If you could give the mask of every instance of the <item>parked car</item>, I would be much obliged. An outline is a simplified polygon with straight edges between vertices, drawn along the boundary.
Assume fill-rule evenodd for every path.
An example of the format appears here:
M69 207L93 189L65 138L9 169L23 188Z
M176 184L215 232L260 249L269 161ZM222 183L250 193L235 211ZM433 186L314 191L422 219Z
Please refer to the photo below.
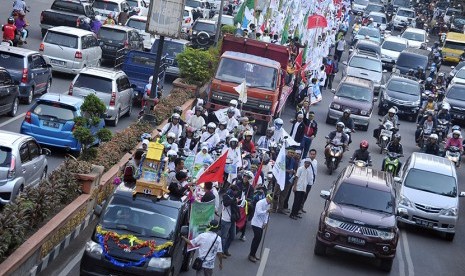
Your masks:
M361 50L357 50L349 59L348 63L344 61L343 63L346 67L346 75L365 79L373 81L375 95L379 94L380 88L383 82L383 72L381 60L380 60L378 55L365 51Z
M19 193L29 186L34 186L40 183L40 181L46 178L48 166L46 156L50 154L50 150L41 147L33 137L8 131L0 130L0 204L4 205L13 201Z
M223 14L221 20L221 25L230 25L234 26L234 17L229 15ZM213 16L212 20L215 20L213 21L218 22L219 16L218 14L217 14Z
M427 34L425 30L414 28L408 28L402 33L401 37L407 40L408 42L409 47L418 48L418 49L422 48L426 50L427 44L429 41L427 38Z
M422 90L420 85L416 79L401 75L392 75L385 85L382 86L378 108L378 115L382 115L384 116L391 107L396 107L398 116L407 116L412 121L416 120L420 107L421 109L421 94Z
M207 20L197 19L194 23L190 32L189 37L190 42L191 40L193 48L207 48L214 44L215 40L216 30L217 25L215 21Z
M343 78L334 93L333 100L329 106L326 119L326 123L331 123L336 121L343 115L343 111L347 109L351 110L351 117L354 121L355 125L358 126L364 130L367 130L369 125L373 109L373 103L375 99L373 93L374 87L372 81L354 77L348 76Z
M446 95L443 101L449 103L451 107L450 112L452 118L454 122L463 123L465 122L465 84L454 84L447 87Z
M73 131L75 124L74 119L82 115L80 108L84 101L83 98L53 93L47 93L39 98L29 110L26 114L24 120L21 125L20 132L33 137L41 144L60 148L79 153L82 149L81 145L73 135ZM105 126L103 121L96 127L92 127L91 130L96 139L93 145L97 145L100 141L96 136L96 132Z
M383 66L383 68L388 68L392 69L396 63L401 52L407 48L408 48L408 42L406 39L396 36L390 36L386 38L385 39L381 46L381 58Z
M150 51L155 40L155 37L149 33L146 32L146 27L147 17L145 16L131 16L126 23L126 26L134 29L138 31L140 36L143 38L143 43L145 52L146 51Z
M423 68L426 73L427 68L428 69L432 59L431 51L421 49L411 48L409 47L401 52L394 67L392 71L400 74L407 74L410 69L414 70L414 72L417 72L419 65Z
M15 82L9 72L4 68L0 66L0 115L7 114L12 117L16 116L18 108L19 102L19 91L18 82Z
M75 74L81 71L82 68L92 66L99 67L102 59L102 51L96 38L94 33L86 30L69 27L64 27L60 26L49 29L42 42L40 45L39 51L42 55L47 63L51 65L53 71L57 71L65 73Z
M395 178L398 192L398 222L416 226L433 230L443 234L447 240L453 241L456 231L457 221L459 217L459 197L465 196L464 192L458 192L458 179L455 168L455 164L446 158L436 156L422 153L414 152L406 161L400 173L399 178Z
M166 60L169 66L166 69L166 74L177 77L179 77L180 73L177 62L175 58L177 54L182 53L189 45L190 47L190 42L186 40L181 40L169 38L165 38L163 46L162 56L166 56ZM159 39L156 39L152 47L151 52L156 54L158 49Z
M403 7L399 7L395 15L392 20L393 25L394 29L400 29L404 26L402 25L410 21L414 21L416 16L416 14L414 10L409 8Z
M92 6L95 12L101 15L102 16L102 20L105 20L108 15L108 14L113 13L114 17L114 20L118 23L118 19L119 13L125 9L131 9L126 1L127 0L94 0Z
M19 98L27 104L31 104L33 100L34 95L41 93L47 93L50 89L52 81L52 76L51 65L47 64L46 62L39 52L22 48L0 45L0 67L7 69L14 81L19 83Z
M399 236L399 231L396 221L396 199L394 184L389 174L369 168L351 165L343 170L329 191L321 191L320 196L326 200L324 209L321 214L314 249L315 255L325 255L327 247L380 260L380 269L390 272L396 253Z
M119 59L125 55L127 51L132 50L144 50L144 38L134 29L126 26L112 25L103 25L98 32L98 36L100 44L102 51L102 58L110 60L115 61L116 64L123 62Z
M354 36L352 40L352 45L355 45L358 41L359 40L370 40L375 42L379 44L381 44L382 40L380 30L376 28L365 27L361 27L357 33Z
M71 96L84 97L90 93L94 93L106 104L107 108L105 119L110 125L115 126L117 125L121 116L125 115L130 116L132 109L133 85L132 87L127 76L122 70L118 70L101 68L85 68L75 77L70 86L68 94Z

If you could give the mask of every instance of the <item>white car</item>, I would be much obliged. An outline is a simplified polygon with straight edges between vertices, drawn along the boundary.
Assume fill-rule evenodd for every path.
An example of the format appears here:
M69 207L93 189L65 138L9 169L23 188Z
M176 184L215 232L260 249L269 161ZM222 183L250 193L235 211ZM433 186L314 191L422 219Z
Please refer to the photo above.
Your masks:
M95 0L92 5L94 11L102 16L102 21L103 21L107 18L108 14L113 13L114 17L114 20L117 21L120 12L124 10L126 7L129 11L130 8L126 0Z
M412 28L408 28L402 33L401 37L406 39L408 42L409 47L418 48L422 48L422 47L426 49L426 45L428 41L426 31L422 29Z
M221 20L221 25L230 25L234 26L234 18L235 17L224 14L223 13ZM218 22L219 16L217 13L212 19L213 20L217 22Z
M383 67L388 67L392 68L396 63L399 56L401 52L409 46L408 44L408 40L405 39L397 36L388 36L390 37L386 37L381 46L381 58L383 65Z
M373 22L377 24L378 27L382 32L386 30L387 24L387 19L385 13L379 12L370 12L368 16L369 18L373 18Z
M182 28L186 31L190 29L194 21L193 20L193 12L194 8L187 6L185 6L184 11L183 17Z
M450 83L450 85L456 84L465 84L465 68L461 68L461 69L457 71L457 72L453 78Z
M149 51L150 51L155 40L155 37L145 31L146 27L147 17L145 16L131 16L126 23L126 26L130 27L138 31L138 32L144 39L143 44L144 42L144 50Z
M369 2L368 0L354 0L352 3L352 10L354 14L361 13L362 15Z
M392 20L393 26L394 28L398 29L402 28L402 23L408 23L410 19L413 23L415 20L415 11L412 9L407 8L399 7L396 14Z

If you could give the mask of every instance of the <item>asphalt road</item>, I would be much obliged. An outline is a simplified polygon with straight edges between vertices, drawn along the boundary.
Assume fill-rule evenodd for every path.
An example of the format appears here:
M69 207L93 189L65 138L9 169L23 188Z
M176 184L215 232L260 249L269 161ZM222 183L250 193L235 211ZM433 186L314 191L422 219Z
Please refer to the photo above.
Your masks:
M28 44L24 48L38 51L41 40L42 41L39 24L40 12L51 7L52 0L30 0L26 3L30 8L31 12L27 13L26 17L30 25L28 28L29 32ZM21 124L23 121L26 113L32 105L20 104L17 114L14 118L9 117L6 115L0 117L0 129L19 133ZM54 72L52 81L51 92L67 94L69 86L75 75L66 74ZM58 148L50 148L52 155L47 158L49 166L49 171L54 170L64 159L67 153L66 151ZM137 115L140 110L140 107L135 107L134 106L131 117L123 116L116 127L107 127L114 133L125 128L137 119ZM4 19L1 24L5 24L11 10L9 2L13 3L13 0L5 0L4 3L7 8L0 9L0 18ZM171 85L172 79L167 79L164 91L170 91L172 87ZM41 97L40 95L36 95L35 98Z
M321 189L327 190L335 180L338 174L347 163L348 158L361 140L366 138L370 143L370 151L372 152L374 168L379 168L384 156L380 155L371 132L378 124L377 106L374 111L368 132L358 131L352 135L353 143L350 150L344 158L340 168L331 176L327 175L322 153L325 142L324 136L334 129L334 126L325 124L325 119L329 103L333 95L328 91L323 91L323 100L313 107L319 126L318 134L312 146L318 150L318 173L317 180L310 194L305 208L307 212L301 220L295 221L284 215L276 214L271 215L269 226L264 243L265 253L260 264L253 264L247 260L250 243L253 235L251 229L246 232L247 241L243 242L239 240L234 241L230 249L232 256L225 260L223 271L216 270L215 275L329 275L386 275L377 269L377 261L333 251L326 257L313 256L313 248L320 214L323 208L324 201L318 197ZM465 275L465 252L463 248L465 241L465 212L461 212L456 236L454 242L447 242L437 234L413 228L403 229L391 275ZM48 268L39 275L79 275L79 263L85 240L89 238L91 231L76 241ZM51 5L51 0L28 0L32 12L27 15L31 23L29 43L26 48L39 49L40 33L38 27L40 12ZM415 123L401 121L400 129L405 155L418 150L414 144ZM17 117L13 120L7 117L0 117L0 128L17 132L28 106L21 105ZM52 91L66 93L72 77L55 73ZM49 160L53 168L62 161L64 153L55 149ZM294 115L294 108L288 105L283 113L283 121L288 122ZM122 119L116 130L123 128L129 124L135 117ZM0 10L0 17L6 19L9 8ZM463 167L458 170L459 179L464 179ZM465 185L459 181L459 191L465 191ZM334 87L338 84L341 77L339 73L334 82ZM196 275L192 270L182 275ZM286 124L288 132L291 124ZM442 70L447 70L444 65Z

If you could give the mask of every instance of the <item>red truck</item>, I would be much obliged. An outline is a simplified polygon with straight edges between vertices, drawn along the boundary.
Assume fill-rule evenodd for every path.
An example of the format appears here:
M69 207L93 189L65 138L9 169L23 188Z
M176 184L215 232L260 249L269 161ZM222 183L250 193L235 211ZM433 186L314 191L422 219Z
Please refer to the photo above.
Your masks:
M227 107L232 99L238 99L239 95L233 88L242 83L245 78L247 86L247 101L242 107L242 115L255 119L259 133L264 133L268 125L275 117L279 116L289 95L292 91L293 84L285 85L284 80L289 59L289 51L287 47L246 38L238 37L231 35L225 35L223 39L220 62L215 76L212 81L208 95L207 107L209 111L215 111Z

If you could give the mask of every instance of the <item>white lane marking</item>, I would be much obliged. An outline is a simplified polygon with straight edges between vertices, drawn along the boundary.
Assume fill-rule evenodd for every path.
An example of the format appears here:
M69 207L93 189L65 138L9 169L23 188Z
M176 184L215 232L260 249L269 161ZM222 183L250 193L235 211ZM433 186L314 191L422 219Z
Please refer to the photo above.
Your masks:
M256 276L263 276L266 265L270 250L269 248L265 248L261 257L260 263Z
M414 268L413 263L410 252L407 236L407 233L403 232L401 232L402 237L403 241L404 249L407 263L408 273L409 276L414 276Z
M26 114L27 113L23 113L21 114L16 116L0 124L0 128L5 126L6 125L7 125L12 122L20 118L23 118Z
M78 264L81 259L82 256L85 249L83 247L79 252L68 264L60 273L58 276L65 276L69 275L72 269Z
M399 265L399 276L405 276L405 261L403 257L402 248L403 240L402 235L398 242L397 251L397 255L396 257L398 261ZM401 231L400 233L402 233Z

